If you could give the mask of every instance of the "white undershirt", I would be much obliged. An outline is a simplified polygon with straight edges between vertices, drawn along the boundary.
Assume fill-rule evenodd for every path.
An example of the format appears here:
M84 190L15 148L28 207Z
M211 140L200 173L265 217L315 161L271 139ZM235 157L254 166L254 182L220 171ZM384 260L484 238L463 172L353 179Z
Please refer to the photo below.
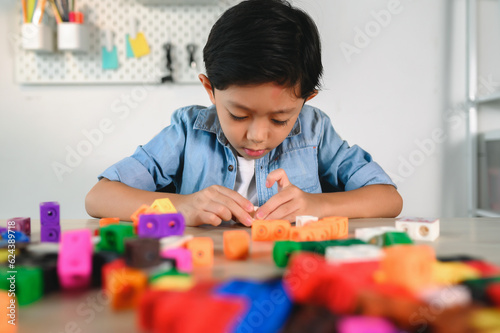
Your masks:
M246 159L240 156L237 156L237 172L236 177L235 186L234 190L250 201L256 206L258 205L258 200L256 188L255 173L255 160L251 159Z

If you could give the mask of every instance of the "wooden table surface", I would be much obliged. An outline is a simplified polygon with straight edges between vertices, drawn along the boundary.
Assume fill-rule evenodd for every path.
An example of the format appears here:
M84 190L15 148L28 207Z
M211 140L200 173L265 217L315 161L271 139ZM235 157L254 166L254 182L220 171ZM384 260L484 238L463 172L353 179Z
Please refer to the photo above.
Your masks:
M47 296L34 304L20 308L18 315L18 332L57 333L103 332L137 332L135 311L112 312L107 305L109 301L100 290L94 289L80 294L55 293ZM272 242L251 242L251 256L245 261L229 261L224 258L222 244L223 231L237 229L251 229L232 223L224 223L219 227L206 226L186 228L186 233L197 237L204 236L214 239L214 266L210 268L196 268L193 274L196 280L209 279L225 280L232 278L265 279L281 275L284 271L275 266L271 255L273 246ZM428 244L435 248L437 256L467 255L481 258L496 264L500 265L500 218L441 218L441 234L437 241ZM380 226L393 226L395 219L349 219L349 232L352 237L356 228ZM87 228L98 229L98 219L87 220L62 220L62 230ZM32 241L37 242L40 238L40 221L32 218ZM0 226L6 226L6 220L0 220Z

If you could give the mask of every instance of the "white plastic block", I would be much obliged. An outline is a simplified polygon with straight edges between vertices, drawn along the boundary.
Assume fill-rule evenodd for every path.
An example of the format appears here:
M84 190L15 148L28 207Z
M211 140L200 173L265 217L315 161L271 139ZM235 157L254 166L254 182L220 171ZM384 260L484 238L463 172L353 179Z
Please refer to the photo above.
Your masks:
M418 293L418 297L423 301L429 304L437 305L441 309L445 309L454 307L467 306L471 304L472 300L472 296L470 291L465 286L461 285L452 285L444 287L431 289L426 289Z
M440 232L440 224L439 219L431 219L412 217L408 217L406 218L402 218L396 221L396 227L399 231L403 231L408 233L409 237L413 240L424 241L432 241L436 240L439 236Z
M160 249L162 250L176 248L181 247L195 236L191 235L187 234L188 235L176 236L171 236L160 238Z
M302 227L309 223L318 221L318 217L314 216L296 216L296 227Z
M374 245L367 244L365 245L337 246L327 247L325 253L325 259L329 262L334 263L345 262L349 262L372 261L381 260L384 254L383 250L379 247Z
M381 227L363 228L359 228L355 229L355 237L356 239L360 239L366 242L367 242L372 238L385 233L387 232L400 231L393 227L387 226L383 226Z

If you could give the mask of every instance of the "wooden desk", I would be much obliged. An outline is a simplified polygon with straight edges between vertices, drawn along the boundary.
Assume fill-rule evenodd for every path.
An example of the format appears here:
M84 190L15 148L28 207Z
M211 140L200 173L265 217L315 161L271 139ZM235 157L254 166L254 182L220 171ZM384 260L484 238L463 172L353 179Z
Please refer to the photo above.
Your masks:
M136 332L135 311L112 312L107 305L107 300L102 292L96 289L75 295L59 293L46 296L40 301L32 305L21 308L18 313L18 327L20 332L55 333L100 332ZM437 256L449 256L463 254L482 258L493 263L500 265L500 218L459 218L455 219L441 219L441 234L439 239L432 243L428 243L436 249ZM186 234L191 234L196 237L203 236L211 237L214 241L215 260L213 269L196 269L194 275L197 280L210 278L221 279L238 278L265 279L282 274L284 270L276 268L271 258L272 248L272 243L252 242L251 257L246 261L229 261L224 258L222 250L222 237L223 231L240 228L249 229L232 223L227 223L217 227L207 226L187 228ZM351 237L357 227L386 226L394 225L395 219L351 219L348 224ZM63 220L61 229L66 230L83 228L98 229L98 220L90 219L88 220ZM40 237L39 220L32 220L32 241L38 241ZM5 220L1 220L0 225L5 227Z

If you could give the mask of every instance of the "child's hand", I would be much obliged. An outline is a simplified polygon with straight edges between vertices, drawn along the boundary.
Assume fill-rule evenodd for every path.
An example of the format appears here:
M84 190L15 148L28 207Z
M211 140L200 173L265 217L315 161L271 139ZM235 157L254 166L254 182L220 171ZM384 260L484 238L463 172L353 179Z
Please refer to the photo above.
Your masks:
M219 225L222 221L228 221L232 219L236 219L247 226L251 226L253 220L248 212L254 212L254 207L252 203L237 192L222 186L213 185L198 192L185 196L181 201L177 203L176 208L184 215L187 226L197 226L203 224L210 224L215 226Z
M267 220L279 219L288 220L292 222L295 221L295 217L299 215L306 215L321 216L320 207L318 207L317 200L314 200L314 194L307 193L290 183L284 169L278 169L269 173L266 180L266 187L271 188L276 181L278 184L278 193L272 197L262 206L257 211L255 217L257 219L269 219Z

